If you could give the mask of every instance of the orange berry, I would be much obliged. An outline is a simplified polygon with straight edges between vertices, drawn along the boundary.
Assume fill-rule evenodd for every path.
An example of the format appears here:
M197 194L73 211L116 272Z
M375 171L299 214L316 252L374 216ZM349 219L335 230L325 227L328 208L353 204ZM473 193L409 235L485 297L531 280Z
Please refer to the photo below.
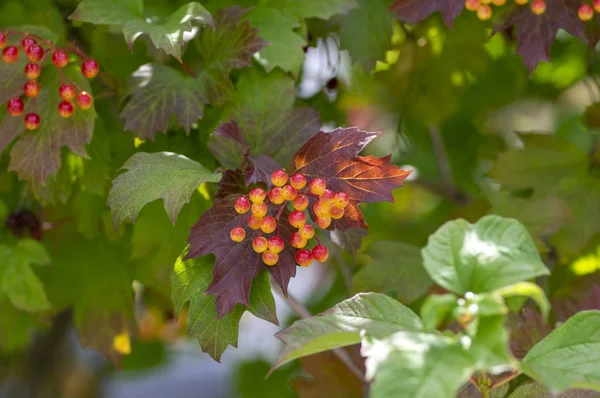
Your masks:
M268 250L274 253L280 253L284 248L285 243L284 242L282 238L278 236L273 236L268 239Z
M477 18L483 21L489 20L492 16L492 10L490 6L486 4L482 4L477 10Z
M306 217L304 213L300 211L292 211L288 217L289 224L296 228L300 228L305 225L306 221Z
M476 11L479 7L481 3L481 1L479 0L466 0L465 3L465 7L470 11Z
M268 243L267 239L261 236L260 236L253 238L252 244L253 250L257 253L261 253L265 252L268 248Z
M288 180L288 176L285 170L277 170L272 173L271 180L272 184L278 187L282 187L286 184Z
M244 240L246 235L246 233L244 229L240 227L236 227L231 230L230 234L230 238L234 241L236 242L240 242Z
M30 80L24 84L24 94L28 97L33 98L38 96L40 90L40 86L38 82L35 80Z
M262 217L257 217L251 214L249 217L248 221L248 225L251 229L256 230L257 230L261 227L262 221Z
M41 68L39 64L33 63L29 63L25 66L24 73L28 79L36 79L40 76L41 70Z
M84 91L77 95L76 100L77 105L82 109L86 110L92 107L92 102L93 102L92 98L90 94Z
M312 256L310 251L305 249L302 249L297 252L295 258L296 256L296 260L297 264L303 267L307 267L311 265L312 261Z
M76 92L73 86L69 84L61 84L59 87L59 95L62 99L66 101L70 101L74 99L76 95Z
M285 185L282 189L282 195L286 201L293 201L297 195L297 193L295 189L290 185Z
M305 247L307 243L307 240L302 238L297 232L294 232L291 237L290 242L291 245L296 248L300 249Z
M300 194L293 200L292 204L295 210L301 211L305 210L308 206L309 202L308 198L304 195Z
M320 217L326 217L330 216L331 212L331 205L323 202L321 201L317 201L313 207L313 209L316 215Z
M304 188L307 182L306 178L302 174L296 173L290 178L290 182L291 186L295 188L296 190L300 190Z
M532 12L537 15L543 15L546 10L547 6L545 1L543 0L533 0L530 7L531 7Z
M319 178L315 178L310 182L309 187L310 191L314 194L316 195L320 195L324 193L326 189L326 183L323 179Z
M328 256L328 248L322 245L318 245L313 248L312 252L312 256L316 261L320 262L324 262L327 260Z
M315 221L320 228L325 229L329 227L331 223L331 217L328 216L322 217L317 216Z
M313 238L315 234L315 232L313 226L309 224L305 224L305 225L301 227L298 231L299 236L305 240L309 240Z
M279 259L279 258L278 254L273 252L269 250L266 250L262 255L262 259L264 263L268 266L272 266L276 265Z
M253 188L249 193L249 197L251 202L255 204L258 204L263 203L266 197L266 193L263 189L259 188Z
M268 234L274 232L277 226L277 222L275 218L271 216L266 216L262 221L260 229L265 233Z
M269 192L268 197L269 195L269 200L274 204L278 205L284 203L285 200L283 196L282 189L279 187L273 187Z
M332 205L334 204L335 196L336 196L334 192L328 189L326 189L320 196L320 200L325 203Z
M243 196L236 200L234 207L237 213L242 214L244 214L250 210L251 205L247 197Z
M506 0L493 0L493 4L496 6L502 6L506 4Z
M600 13L600 0L593 0L593 1L592 5L594 10L598 13Z
M594 12L593 8L589 5L588 4L584 4L579 7L578 11L578 15L579 19L586 22L591 20L594 16Z
M340 219L344 216L345 210L342 208L340 208L335 206L331 208L331 210L330 215L332 219Z
M262 203L256 204L252 204L251 209L252 215L262 218L262 217L266 216L268 209L268 207L266 203Z
M335 197L334 204L336 207L343 208L347 207L349 203L349 195L344 192L338 192Z
M523 6L529 3L529 0L514 0L517 5Z

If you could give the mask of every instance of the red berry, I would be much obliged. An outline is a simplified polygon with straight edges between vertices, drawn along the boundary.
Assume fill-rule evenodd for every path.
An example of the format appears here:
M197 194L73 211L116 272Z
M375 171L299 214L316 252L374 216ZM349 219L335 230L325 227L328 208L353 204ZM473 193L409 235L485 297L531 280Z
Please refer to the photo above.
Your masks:
M310 251L305 249L301 249L303 250L299 250L296 254L296 260L297 264L303 267L307 267L311 265L313 259Z
M98 74L99 68L98 64L95 60L91 59L86 59L82 64L81 70L83 75L88 78L92 78L96 76Z
M320 228L325 229L329 227L331 223L331 217L325 216L326 217L321 217L317 216L315 221Z
M282 189L282 195L285 201L290 201L294 200L297 194L296 190L290 185L285 185Z
M305 210L308 206L309 202L308 198L304 195L300 194L293 200L292 204L295 210L301 211Z
M332 205L333 205L335 198L335 193L332 191L328 189L324 189L326 190L320 195L320 200L325 203Z
M465 7L470 11L476 11L482 2L479 0L466 0L465 3Z
M313 207L313 209L316 215L320 217L326 217L330 216L331 212L331 205L323 202L321 201L317 201Z
M9 63L13 63L17 61L19 56L19 51L17 47L13 45L10 45L5 48L4 49L2 53L2 58L4 62Z
M285 243L284 242L282 238L278 236L273 236L268 239L268 250L274 253L280 253L284 248Z
M38 96L40 90L40 86L38 82L35 80L30 80L24 84L24 92L27 97L33 98Z
M319 178L315 178L310 182L309 187L310 191L314 194L316 195L320 195L324 193L326 189L326 183L323 179Z
M4 33L0 33L0 49L4 47L6 45L7 41L7 37Z
M268 266L273 266L278 263L279 258L278 254L273 252L269 250L266 250L262 255L262 259L264 263Z
M492 16L492 9L489 5L485 4L482 4L477 10L477 18L483 21L489 20Z
M24 104L20 97L14 97L8 100L7 107L8 113L13 116L19 116L24 110Z
M44 50L41 46L37 44L32 44L27 50L27 55L28 59L32 62L38 62L42 60L44 54Z
M68 58L67 54L63 51L62 50L58 50L53 53L52 57L52 61L55 66L59 68L63 68L67 66L68 62Z
M273 187L269 192L268 197L269 195L269 200L274 204L278 205L284 203L285 200L283 196L282 189L279 187Z
M285 170L277 170L272 173L271 180L272 184L278 187L281 187L285 185L288 179L288 176Z
M307 182L306 178L301 174L298 173L291 176L290 181L291 186L295 188L296 190L300 190L304 188Z
M236 227L232 229L230 233L230 237L233 241L237 242L241 242L245 239L246 233L244 229L240 227Z
M331 208L331 210L330 215L332 219L340 219L344 216L345 210L342 208L340 208L335 206Z
M24 51L26 51L33 45L37 43L36 40L30 37L26 36L21 41L21 45Z
M38 114L34 113L29 113L25 116L24 121L25 125L27 129L32 130L36 130L40 123L40 118Z
M292 211L288 217L289 224L296 228L301 228L306 222L306 217L304 213L299 211Z
M263 203L266 197L266 193L263 189L259 188L253 188L249 193L249 197L252 202L253 203L258 204Z
M261 236L260 236L253 238L252 244L253 250L257 253L261 253L265 252L268 248L268 242L266 238Z
M250 202L247 197L243 196L238 198L235 202L234 207L237 213L242 214L244 214L249 211L251 206Z
M58 107L58 111L60 115L64 118L67 118L73 115L74 109L73 104L67 101L63 101L59 103Z
M341 208L344 208L348 206L349 202L349 195L344 192L338 192L336 195L334 202L334 206Z
M268 208L267 204L265 203L261 203L259 204L252 204L251 209L251 211L254 216L262 218L263 217L267 214Z
M59 95L62 99L66 101L70 101L74 99L76 95L76 92L73 86L69 84L61 84L59 87Z
M78 106L82 109L89 109L92 105L92 98L87 92L83 91L77 95L77 97L76 101Z
M321 245L318 245L313 248L312 252L312 256L316 261L320 262L324 262L327 260L328 256L328 250L325 246Z
M309 240L313 238L315 234L315 232L313 226L309 224L305 224L305 225L301 227L298 231L299 236L305 240Z
M275 218L271 216L267 216L262 220L261 227L260 227L263 232L267 234L274 232L277 226L277 222Z
M591 6L587 4L584 4L579 7L578 12L578 16L580 20L584 21L588 21L592 19L594 14L594 10Z
M305 247L307 243L307 240L303 238L296 232L294 232L291 237L290 242L292 246L296 248L301 249Z
M543 15L546 10L547 6L545 1L543 0L534 0L531 4L531 9L534 14L539 15Z
M593 1L592 5L594 10L598 13L600 13L600 0L593 0ZM1 45L0 47L1 49Z
M257 230L261 227L262 221L262 217L257 217L253 215L250 215L248 221L248 225L251 229L256 230Z
M37 79L40 75L41 69L39 65L40 64L33 63L29 63L25 66L24 73L29 79Z

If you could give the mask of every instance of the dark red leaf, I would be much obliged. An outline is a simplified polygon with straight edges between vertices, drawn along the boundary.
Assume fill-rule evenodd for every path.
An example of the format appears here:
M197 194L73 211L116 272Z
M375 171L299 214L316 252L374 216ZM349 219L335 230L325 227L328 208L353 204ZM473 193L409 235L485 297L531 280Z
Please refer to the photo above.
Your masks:
M600 310L600 272L595 274L582 276L569 281L562 286L555 293L551 300L552 307L556 315L556 319L560 322L564 322L569 318L579 312L585 310Z
M224 199L229 196L233 194L241 194L246 193L247 189L245 185L244 174L239 170L228 170L223 173L221 181L219 183L219 190L215 196L215 200L219 200Z
M250 156L247 152L244 156L247 162L247 166L245 172L245 181L247 186L254 183L265 182L268 186L272 186L271 179L271 174L276 170L281 169L281 167L274 159L269 156L264 155L254 156Z
M456 17L460 14L463 9L465 4L465 0L395 0L390 10L393 11L402 22L413 23L419 22L425 19L435 12L440 11L446 24L451 27Z
M553 330L547 323L543 321L542 316L538 313L530 309L526 308L519 315L514 314L509 318L510 334L510 348L514 356L519 360L525 357L525 356L530 349Z

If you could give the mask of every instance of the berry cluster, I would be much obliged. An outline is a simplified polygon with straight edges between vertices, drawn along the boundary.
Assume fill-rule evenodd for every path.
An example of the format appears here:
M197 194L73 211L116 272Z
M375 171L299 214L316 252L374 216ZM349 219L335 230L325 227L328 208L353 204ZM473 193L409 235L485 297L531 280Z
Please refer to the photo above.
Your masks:
M29 237L33 239L40 240L42 239L42 225L40 221L34 213L28 210L21 210L13 212L9 215L6 221L6 226L16 237L20 238L26 236L26 232L29 232Z
M75 99L80 109L89 109L92 105L92 98L90 94L80 88L72 81L64 76L61 69L68 65L69 59L67 52L71 52L82 58L81 73L88 78L94 78L98 73L99 67L96 61L87 57L77 48L60 49L53 43L38 36L20 32L0 32L0 49L2 49L2 60L9 64L17 62L20 55L20 51L17 45L8 45L8 35L15 35L21 37L20 45L29 61L24 68L24 74L28 79L23 88L23 96L33 99L31 108L35 107L35 99L40 91L40 85L37 80L41 74L41 70L50 53L52 62L58 69L61 77L61 84L58 94L62 100L58 106L58 113L63 117L68 118L74 113L74 106L72 102ZM9 99L7 106L8 113L13 116L19 116L25 111L25 104L20 95ZM41 118L32 108L24 117L24 123L27 129L34 130L38 128Z
M491 6L501 7L506 4L507 0L465 0L465 7L470 11L476 12L477 17L481 20L488 20L492 17L493 11ZM520 6L524 6L530 3L530 10L537 15L541 15L545 13L547 5L545 0L533 0L530 2L530 0L514 0L515 3Z
M590 5L586 3L582 4L578 9L578 15L579 19L585 22L590 21L594 16L594 10L596 13L600 13L600 0L593 0L592 5Z
M316 201L313 206L315 217L315 224L320 228L325 229L329 227L333 219L341 219L344 215L345 209L349 203L349 196L343 192L334 192L328 189L325 181L320 178L314 178L309 183L303 174L295 174L290 177L284 170L278 170L272 173L271 181L274 186L267 192L261 188L254 188L250 191L248 196L243 196L237 199L234 205L236 212L240 214L250 213L246 223L252 230L258 230L267 235L276 233L267 238L261 234L253 239L252 246L255 252L262 253L262 260L268 266L274 266L279 261L279 254L284 248L285 242L277 233L279 220L285 208L290 204L292 208L287 221L298 232L293 232L289 244L296 249L296 261L298 265L305 267L310 266L313 260L324 262L328 257L328 250L315 235L315 230L313 225L307 223L307 217L304 211L309 207L309 197L314 197ZM230 233L231 239L236 242L242 242L247 235L241 224L244 218L240 220L240 226L233 228ZM281 206L275 217L268 216L269 204ZM318 243L310 250L306 248L309 241L314 238Z

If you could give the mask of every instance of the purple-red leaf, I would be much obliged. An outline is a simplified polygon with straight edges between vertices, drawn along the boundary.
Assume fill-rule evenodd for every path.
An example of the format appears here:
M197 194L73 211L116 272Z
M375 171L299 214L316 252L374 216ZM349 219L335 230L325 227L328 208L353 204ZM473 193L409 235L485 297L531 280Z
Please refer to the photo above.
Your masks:
M399 20L409 23L416 23L425 19L435 12L440 11L446 24L451 27L456 17L460 14L463 9L465 4L465 0L395 0L390 9L397 15Z
M518 315L514 315L509 318L510 332L510 348L514 356L519 360L523 359L530 349L552 331L552 328L545 322L540 314L532 310L526 308Z

